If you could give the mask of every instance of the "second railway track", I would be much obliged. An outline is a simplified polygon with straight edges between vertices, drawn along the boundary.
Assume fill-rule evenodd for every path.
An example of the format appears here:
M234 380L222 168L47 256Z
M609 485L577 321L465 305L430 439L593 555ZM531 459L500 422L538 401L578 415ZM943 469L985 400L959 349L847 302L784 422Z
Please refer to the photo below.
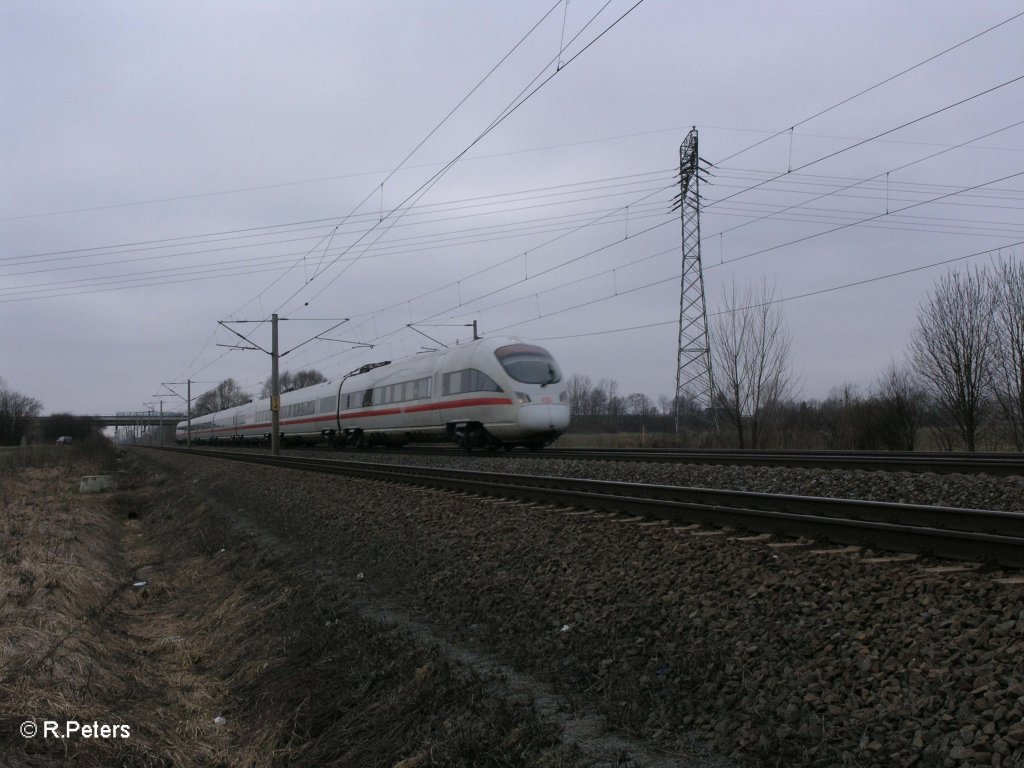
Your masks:
M403 465L381 465L302 456L275 457L263 452L191 449L190 453L226 459L472 493L493 497L636 515L683 524L703 524L899 551L924 553L952 559L987 561L1014 567L1024 567L1024 513L912 504L631 483L545 476L515 475Z

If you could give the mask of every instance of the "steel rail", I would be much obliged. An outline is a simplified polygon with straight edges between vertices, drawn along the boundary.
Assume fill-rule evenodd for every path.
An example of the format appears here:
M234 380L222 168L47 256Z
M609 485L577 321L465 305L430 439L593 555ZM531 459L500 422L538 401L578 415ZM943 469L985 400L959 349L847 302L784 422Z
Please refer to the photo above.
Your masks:
M844 544L863 545L891 550L926 553L946 558L989 561L1013 567L1024 567L1024 513L858 500L590 480L544 476L514 475L402 465L385 465L298 456L275 457L261 452L232 452L221 450L164 448L171 451L310 471L314 471L499 497L644 516L679 523L696 523L797 537L802 536Z
M896 472L894 471L1005 475L1024 475L1024 453L974 453L859 451L808 451L644 448L608 449L547 448L540 452L509 451L505 452L468 452L452 448L424 447L405 447L401 453L432 455L504 456L552 459L679 463L701 465L760 466L820 469L839 469Z

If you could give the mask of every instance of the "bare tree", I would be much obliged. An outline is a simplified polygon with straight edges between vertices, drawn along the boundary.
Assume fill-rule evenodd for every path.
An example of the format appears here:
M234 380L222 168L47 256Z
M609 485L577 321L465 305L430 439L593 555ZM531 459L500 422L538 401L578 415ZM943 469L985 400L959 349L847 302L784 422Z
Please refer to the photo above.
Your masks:
M326 377L320 372L314 369L307 369L294 373L287 371L279 375L279 390L283 392L300 389L327 381ZM261 392L261 398L269 398L272 392L272 380L269 376L264 383Z
M589 376L578 374L573 374L567 381L567 387L569 403L571 409L571 413L578 416L587 415L590 395L592 387L591 381Z
M621 416L625 411L625 405L624 398L618 395L618 383L615 379L603 378L598 382L598 387L602 389L607 395L605 412L608 416L615 417Z
M25 436L30 420L38 416L42 409L42 403L36 399L18 392L9 389L4 379L0 376L0 445L17 445Z
M607 391L599 384L590 390L587 402L587 415L607 415L608 397Z
M675 400L664 393L658 396L658 409L661 414L667 416L675 414Z
M914 368L924 389L944 414L956 427L968 451L975 451L979 431L988 412L996 328L993 309L994 297L990 281L982 269L964 274L951 272L939 280L932 295L918 309L918 326L912 338L911 346Z
M992 285L996 302L995 338L997 351L993 368L994 389L996 398L1005 417L1017 450L1024 450L1024 264L1011 260L999 262L996 266Z
M656 408L650 397L643 393L632 393L625 397L625 409L628 414L638 416L648 416L656 413Z
M763 281L757 290L748 288L739 295L734 281L727 292L723 289L724 311L718 315L712 329L712 352L715 375L715 398L721 414L735 429L739 448L760 447L765 439L765 429L771 422L782 402L791 396L794 384L790 361L791 339L780 308L774 301L774 290Z
M196 398L193 408L193 415L198 416L212 413L246 403L252 399L250 395L244 392L232 377L223 381L213 389L206 392Z

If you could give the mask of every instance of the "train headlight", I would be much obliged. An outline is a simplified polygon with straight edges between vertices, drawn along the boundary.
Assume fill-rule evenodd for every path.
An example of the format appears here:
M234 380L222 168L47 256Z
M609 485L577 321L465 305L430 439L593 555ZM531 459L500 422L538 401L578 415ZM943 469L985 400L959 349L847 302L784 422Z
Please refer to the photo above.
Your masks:
M528 394L521 392L515 392L514 394L516 398L518 404L522 405L531 402L531 398Z

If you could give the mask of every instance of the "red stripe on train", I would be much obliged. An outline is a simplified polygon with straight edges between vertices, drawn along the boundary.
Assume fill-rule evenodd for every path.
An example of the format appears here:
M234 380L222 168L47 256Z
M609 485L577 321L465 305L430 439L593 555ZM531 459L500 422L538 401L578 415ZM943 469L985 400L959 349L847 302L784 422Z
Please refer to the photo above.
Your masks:
M479 407L491 405L513 405L511 398L494 397L435 402L401 408L382 409L371 411L354 411L342 413L339 418L343 420L413 413L469 407ZM193 428L193 432L233 432L238 429L253 429L271 426L271 422L233 426L221 426L215 425L209 429L199 429ZM334 415L323 414L317 417L288 420L281 420L280 426L291 426L335 419Z

